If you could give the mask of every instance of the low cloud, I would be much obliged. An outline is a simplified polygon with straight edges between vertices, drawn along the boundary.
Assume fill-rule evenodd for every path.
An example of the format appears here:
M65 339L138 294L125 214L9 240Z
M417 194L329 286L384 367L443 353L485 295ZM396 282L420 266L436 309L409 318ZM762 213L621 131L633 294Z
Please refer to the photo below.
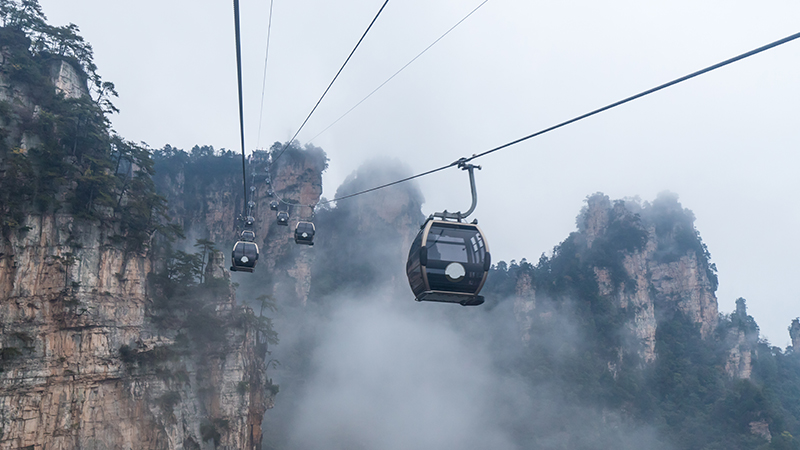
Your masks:
M335 312L331 321L320 331L320 344L312 356L312 372L293 419L292 447L310 449L358 449L393 450L423 448L446 450L475 448L504 450L516 448L500 422L506 414L497 414L500 398L510 402L505 408L515 408L513 392L516 382L495 373L490 350L475 339L467 339L448 324L405 307L383 302L371 303L346 302Z
M525 348L519 339L511 301L502 301L492 310L445 304L421 303L377 296L369 298L327 298L333 306L323 317L308 313L305 326L294 329L276 352L296 361L276 372L276 377L286 377L275 410L267 412L268 431L286 434L282 437L271 436L265 448L316 450L499 449L666 449L652 428L632 423L615 412L586 404L582 399L570 397L563 381L532 382L524 362ZM293 348L303 347L311 355L301 365ZM574 327L565 327L559 335L577 332Z

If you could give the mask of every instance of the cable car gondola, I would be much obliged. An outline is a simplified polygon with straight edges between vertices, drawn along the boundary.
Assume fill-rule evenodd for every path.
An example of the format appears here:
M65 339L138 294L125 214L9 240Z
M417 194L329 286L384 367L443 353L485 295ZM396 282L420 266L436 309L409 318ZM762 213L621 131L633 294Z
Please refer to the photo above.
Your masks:
M491 264L491 258L485 237L475 221L469 223L461 222L474 211L477 203L477 195L474 182L473 168L480 167L462 163L459 167L469 171L472 194L472 207L465 213L450 213L446 211L434 214L423 224L410 249L406 268L409 283L417 301L427 301L457 303L466 306L476 306L484 303L484 297L478 295L486 280Z
M279 211L281 212L278 212L276 217L278 225L287 226L289 221L289 216L288 212L284 211Z
M431 301L457 303L464 305L481 305L484 301L483 296L478 295L484 284L491 264L491 259L484 235L476 224L438 220L431 218L425 223L412 244L407 263L407 273L410 285L418 301Z
M298 221L295 229L294 238L296 244L300 244L312 246L314 245L313 241L315 233L315 227L312 222L304 221Z
M277 211L279 206L279 202L276 200L272 200L269 204L270 210Z
M229 270L233 272L239 271L253 273L258 260L259 254L258 246L255 242L255 233L250 230L244 230L241 235L241 240L236 242L232 250L232 264Z

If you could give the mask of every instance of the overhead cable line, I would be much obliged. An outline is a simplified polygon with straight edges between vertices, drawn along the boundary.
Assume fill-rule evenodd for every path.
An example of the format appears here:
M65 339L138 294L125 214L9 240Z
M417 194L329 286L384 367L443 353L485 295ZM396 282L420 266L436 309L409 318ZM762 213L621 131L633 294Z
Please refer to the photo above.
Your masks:
M435 169L378 186L329 200L320 201L316 205L329 203L354 197L418 178L453 167L462 165L473 160L512 146L522 142L595 115L640 98L728 65L800 38L800 32L784 38L697 71L616 102L531 134L467 158L463 158Z
M245 147L244 126L243 111L242 78L241 49L239 14L239 0L233 0L234 10L235 33L236 55L238 87L239 116L241 140L242 164L243 183L244 193L243 202L244 200L244 207L243 212L247 207L247 191L245 163Z
M385 1L351 52L324 92L292 138L289 139L275 158L273 158L273 163L282 156L282 155L297 136L306 124L336 80L355 52L382 12L390 0L385 0Z
M485 0L476 7L432 43L403 66L366 96L324 129L311 138L308 142L311 142L335 125L346 116L369 98L404 70L445 37L462 23L485 4L490 0Z
M273 0L270 0L270 5L268 19L268 25L266 43L266 50L262 83L262 90L259 120L259 125L257 137L257 143L256 148L258 148L260 144L260 138L263 116L263 115L266 81L269 50L273 5Z

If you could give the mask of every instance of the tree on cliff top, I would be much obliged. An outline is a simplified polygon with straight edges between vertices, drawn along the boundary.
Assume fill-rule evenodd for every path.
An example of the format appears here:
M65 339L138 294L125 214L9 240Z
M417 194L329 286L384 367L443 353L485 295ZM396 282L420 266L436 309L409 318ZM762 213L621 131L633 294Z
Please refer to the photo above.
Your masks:
M93 60L93 48L79 33L79 27L72 23L65 26L55 26L49 25L38 0L0 0L0 19L3 23L3 27L11 31L24 34L30 41L29 51L34 55L40 55L53 56L69 60L82 70L84 75L90 80L89 88L93 95L95 103L106 113L119 112L110 99L118 96L113 83L103 81Z
M79 28L73 24L62 27L49 26L37 0L0 0L0 42L7 57L0 68L0 73L13 84L21 86L35 108L25 106L26 102L0 102L0 208L3 234L20 228L26 214L34 212L53 212L65 206L77 217L101 221L117 230L116 240L124 243L126 250L136 252L145 248L156 230L172 236L180 231L167 224L165 199L157 195L152 181L153 165L148 149L111 133L108 115L117 111L109 97L117 96L112 83L102 81L93 60L92 47L78 34ZM51 77L53 61L66 61L86 79L90 80L90 96L67 97L56 90ZM29 136L24 144L22 136Z

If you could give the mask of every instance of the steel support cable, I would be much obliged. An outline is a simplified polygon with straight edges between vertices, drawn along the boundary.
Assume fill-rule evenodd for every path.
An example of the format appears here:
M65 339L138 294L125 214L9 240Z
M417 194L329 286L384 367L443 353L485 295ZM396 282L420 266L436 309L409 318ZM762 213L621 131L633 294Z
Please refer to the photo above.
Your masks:
M238 88L239 116L241 141L243 181L244 195L243 199L244 205L244 212L247 208L247 195L245 149L244 125L243 114L242 76L241 53L240 27L239 18L239 0L233 0L234 10L235 33L236 53Z
M317 205L330 203L354 197L418 178L452 167L457 166L506 148L592 116L680 83L768 50L800 38L800 32L742 54L684 76L603 107L518 139L467 158L462 158L444 166L402 179L357 192L332 199L318 202Z
M280 198L279 199L282 203L293 206L304 207L308 207L312 209L312 212L317 205L325 204L340 200L346 199L395 185L441 171L460 164L462 160L458 160L450 164L422 173L388 183L365 190L335 198L330 200L325 200L317 202L315 205L307 205L299 203L294 203L288 202Z
M800 38L800 32L787 37L742 54L684 76L650 89L616 102L590 112L550 127L470 157L465 159L464 162L468 162L480 157L487 155L557 129L589 117L648 95L717 69L765 51L794 40Z
M268 19L268 26L266 44L266 50L262 83L262 89L260 109L259 120L259 125L257 137L257 143L256 148L258 148L260 144L260 137L262 126L264 104L267 70L269 50L273 7L273 0L270 0L270 3Z
M427 47L407 63L398 70L385 81L352 107L333 122L309 140L308 142L311 142L335 125L346 116L364 102L404 70L445 37L462 23L485 4L490 0L485 0L476 7Z
M273 163L278 160L291 144L306 124L336 80L370 30L390 0L386 0L383 4L364 32L359 40L345 61L319 99L299 128L292 138L283 146L281 150L275 158L273 158Z

